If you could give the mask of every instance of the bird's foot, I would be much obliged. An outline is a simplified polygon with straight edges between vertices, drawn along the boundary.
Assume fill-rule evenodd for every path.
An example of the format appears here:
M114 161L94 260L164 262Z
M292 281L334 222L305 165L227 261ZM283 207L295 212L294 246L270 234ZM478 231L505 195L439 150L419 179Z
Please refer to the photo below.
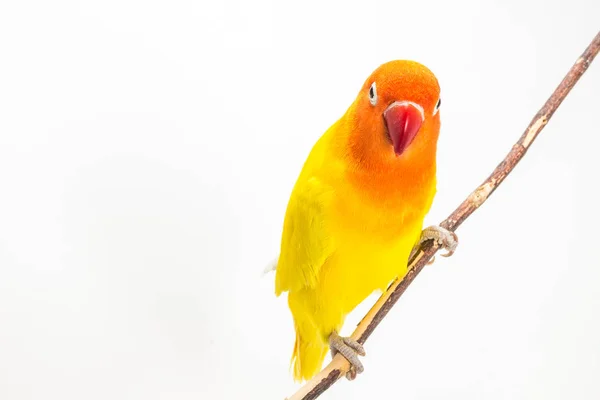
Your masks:
M436 225L425 228L422 232L419 241L411 253L409 260L422 244L428 240L432 240L439 246L443 248L447 251L445 254L440 254L444 257L449 257L454 253L458 245L458 238L455 232L453 232ZM433 263L435 258L432 258L429 264Z
M455 232L453 232L439 226L429 226L422 231L421 236L419 241L419 245L428 240L432 240L439 246L443 248L448 252L440 255L444 257L448 257L455 253L458 243L458 238Z
M338 352L344 356L350 363L350 368L345 377L349 380L354 380L356 376L364 371L364 367L358 357L367 355L363 346L355 340L349 337L342 337L334 330L329 337L329 344L331 349L332 357L334 357Z

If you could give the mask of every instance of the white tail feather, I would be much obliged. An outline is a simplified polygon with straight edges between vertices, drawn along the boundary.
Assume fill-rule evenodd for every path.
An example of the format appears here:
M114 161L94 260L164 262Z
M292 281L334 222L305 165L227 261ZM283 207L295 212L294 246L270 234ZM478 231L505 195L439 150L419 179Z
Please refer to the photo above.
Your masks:
M262 275L265 275L271 272L276 270L278 262L278 257L275 257L265 268L262 273Z

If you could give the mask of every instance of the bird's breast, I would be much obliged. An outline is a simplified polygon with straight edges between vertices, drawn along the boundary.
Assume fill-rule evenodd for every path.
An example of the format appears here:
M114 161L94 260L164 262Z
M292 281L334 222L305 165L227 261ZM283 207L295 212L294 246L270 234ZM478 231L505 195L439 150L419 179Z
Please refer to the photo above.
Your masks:
M415 227L420 230L425 216L429 210L435 193L435 172L431 173L422 172L419 177L414 177L408 182L400 177L396 179L384 179L380 176L375 175L361 179L347 179L336 191L332 207L332 213L335 217L335 225L342 231L357 235L365 240L394 241L400 236L406 235L413 231Z

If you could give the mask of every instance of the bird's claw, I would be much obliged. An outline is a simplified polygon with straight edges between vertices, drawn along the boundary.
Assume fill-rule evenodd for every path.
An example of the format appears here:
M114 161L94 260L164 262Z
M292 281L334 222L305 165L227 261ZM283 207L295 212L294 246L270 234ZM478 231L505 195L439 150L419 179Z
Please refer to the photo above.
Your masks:
M359 360L358 356L365 356L366 353L362 344L355 340L349 337L340 337L337 332L333 331L329 338L329 342L331 349L332 357L334 357L338 352L348 360L350 364L350 368L345 377L350 381L355 379L357 375L363 372L364 368L361 361Z
M455 232L446 229L439 226L430 226L422 231L420 240L420 244L428 240L432 240L439 246L443 248L447 251L445 254L440 255L444 257L449 257L454 254L458 245L458 237Z

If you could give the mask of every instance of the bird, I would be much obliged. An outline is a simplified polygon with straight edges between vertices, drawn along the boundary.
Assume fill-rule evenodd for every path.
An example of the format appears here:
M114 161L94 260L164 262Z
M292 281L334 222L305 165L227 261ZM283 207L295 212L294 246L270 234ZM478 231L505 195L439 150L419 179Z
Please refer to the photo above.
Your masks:
M354 339L339 335L346 316L373 292L382 291L396 278L401 278L406 274L409 257L423 241L433 240L452 255L458 243L455 233L434 225L423 229L424 218L430 209L436 192L436 156L440 125L440 85L434 73L421 63L410 60L392 60L378 66L364 82L356 97L341 117L336 120L314 144L292 189L284 217L279 254L269 268L275 270L275 296L287 293L288 305L294 321L295 339L291 360L294 381L308 380L318 372L329 350L333 355L340 353L351 363L346 378L353 379L365 369L359 357L366 354L364 347Z

